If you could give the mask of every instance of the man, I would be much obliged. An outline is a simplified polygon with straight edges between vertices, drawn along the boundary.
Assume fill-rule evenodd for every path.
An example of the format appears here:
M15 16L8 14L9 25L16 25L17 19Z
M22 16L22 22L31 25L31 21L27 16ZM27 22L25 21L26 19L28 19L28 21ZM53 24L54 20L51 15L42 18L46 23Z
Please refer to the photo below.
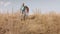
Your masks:
M22 11L22 14L25 12L24 3L23 3L20 10Z
M29 10L29 8L28 7L24 5L24 2L21 7L21 11L24 16L23 15L24 19L28 16Z

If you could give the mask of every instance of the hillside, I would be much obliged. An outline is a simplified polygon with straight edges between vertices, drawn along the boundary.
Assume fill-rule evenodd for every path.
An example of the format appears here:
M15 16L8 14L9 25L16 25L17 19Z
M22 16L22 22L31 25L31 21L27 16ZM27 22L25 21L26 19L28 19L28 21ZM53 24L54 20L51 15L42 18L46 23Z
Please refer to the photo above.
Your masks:
M56 14L35 14L31 15L25 20L21 20L21 17L17 14L12 14L14 15L8 14L10 15L4 14L0 14L0 34L60 34L60 15Z

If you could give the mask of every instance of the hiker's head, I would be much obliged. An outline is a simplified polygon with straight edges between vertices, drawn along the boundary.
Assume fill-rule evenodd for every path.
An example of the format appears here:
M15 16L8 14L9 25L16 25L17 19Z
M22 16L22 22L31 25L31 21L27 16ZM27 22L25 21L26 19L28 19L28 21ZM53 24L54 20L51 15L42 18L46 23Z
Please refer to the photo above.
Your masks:
M24 2L22 5L24 6Z

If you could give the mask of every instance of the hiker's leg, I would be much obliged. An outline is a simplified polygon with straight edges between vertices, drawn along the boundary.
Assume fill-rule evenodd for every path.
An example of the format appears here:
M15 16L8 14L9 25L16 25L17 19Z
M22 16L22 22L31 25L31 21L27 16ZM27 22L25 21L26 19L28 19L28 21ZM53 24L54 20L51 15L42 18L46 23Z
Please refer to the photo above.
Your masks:
M23 15L23 12L22 13Z
M22 21L24 17L24 11L20 12L22 13L21 18Z
M26 12L24 12L24 21L26 17Z

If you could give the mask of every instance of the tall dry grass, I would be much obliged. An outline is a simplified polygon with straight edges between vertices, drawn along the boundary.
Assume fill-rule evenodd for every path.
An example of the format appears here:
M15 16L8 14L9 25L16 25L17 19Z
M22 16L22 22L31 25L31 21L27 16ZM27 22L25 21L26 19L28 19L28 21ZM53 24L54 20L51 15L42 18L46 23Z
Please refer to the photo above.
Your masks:
M29 18L24 21L23 19L22 22L20 18L22 18L18 15L20 14L14 13L16 14L11 15L13 14L6 15L8 14L0 14L0 34L60 34L60 15L58 14L54 14L56 13L53 14L54 13L47 14L34 14L29 16Z

